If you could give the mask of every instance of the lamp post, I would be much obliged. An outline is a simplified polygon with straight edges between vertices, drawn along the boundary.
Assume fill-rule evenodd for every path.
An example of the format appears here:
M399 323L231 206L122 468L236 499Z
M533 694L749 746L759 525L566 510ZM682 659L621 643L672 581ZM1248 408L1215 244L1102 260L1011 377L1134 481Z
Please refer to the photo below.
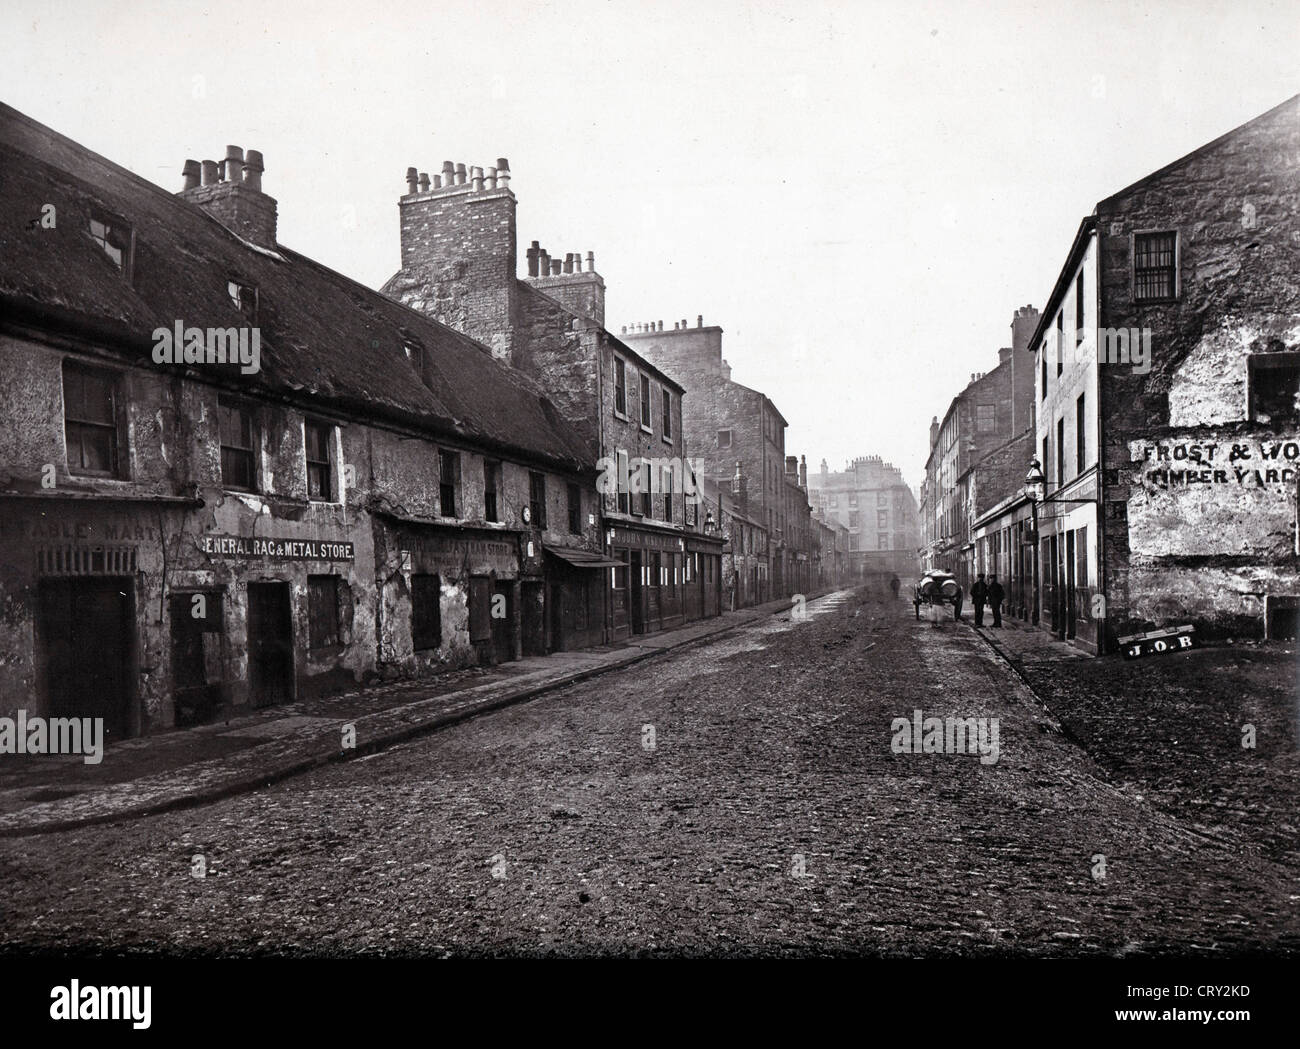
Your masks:
M1026 476L1023 492L1031 503L1031 532L1033 541L1032 564L1032 599L1031 622L1037 626L1039 622L1039 557L1038 504L1045 496L1045 480L1039 460L1035 457L1031 461L1030 468Z

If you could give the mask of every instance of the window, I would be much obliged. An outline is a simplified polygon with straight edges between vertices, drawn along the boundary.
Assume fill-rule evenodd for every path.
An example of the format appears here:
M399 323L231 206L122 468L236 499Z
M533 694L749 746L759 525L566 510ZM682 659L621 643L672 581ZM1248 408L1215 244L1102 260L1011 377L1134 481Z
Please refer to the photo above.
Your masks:
M858 497L856 493L851 493L848 497L848 505L851 507L858 507Z
M1082 269L1076 277L1075 290L1075 336L1076 346L1083 342L1085 334L1084 277Z
M828 506L835 509L838 505L838 497L834 494L828 495Z
M643 460L640 465L641 479L641 515L647 517L652 516L652 475L650 462Z
M337 646L339 641L338 577L331 575L308 575L308 586L309 648L316 650Z
M438 575L414 574L411 578L411 632L414 651L422 651L440 648L441 642L440 599L440 581Z
M130 226L123 221L95 209L91 214L89 225L90 236L99 246L114 266L127 278L131 278L134 235Z
M640 411L641 425L648 430L651 426L651 390L650 377L643 373L640 377Z
M221 450L222 483L224 487L249 491L257 491L257 475L256 434L251 411L247 406L220 401L218 410Z
M722 429L717 431L718 438L718 449L729 449L732 445L732 431L729 429Z
M851 510L848 515L849 527L856 530L859 526L860 520L860 512L856 510Z
M1086 467L1086 433L1085 394L1080 394L1076 403L1076 472L1081 475Z
M1049 436L1045 435L1042 440L1042 457L1041 461L1044 474L1045 487L1050 488L1050 466L1051 460L1049 454Z
M878 510L877 515L877 524L876 526L878 531L887 531L888 527L888 510Z
M234 306L251 322L256 322L257 302L257 291L255 287L231 280L227 284L227 292Z
M568 503L568 525L570 533L577 535L582 533L582 520L581 489L578 484L571 483L567 485Z
M662 436L665 438L670 438L673 430L672 423L672 395L667 387L661 387L662 409Z
M1135 233L1133 251L1133 285L1135 301L1161 301L1175 298L1177 293L1177 232Z
M614 361L615 373L615 412L626 417L627 409L626 364L621 358L615 357Z
M1064 417L1058 419L1056 429L1056 470L1057 486L1064 485Z
M1056 359L1056 373L1059 377L1063 372L1064 349L1064 341L1063 310L1058 310L1058 314L1056 320L1056 330L1057 334L1056 343L1057 354Z
M672 466L663 467L663 519L670 523L673 519L673 504L674 472Z
M417 372L422 374L422 366L423 354L421 345L413 339L409 338L404 338L403 343L403 352L408 361L410 361Z
M84 367L66 359L63 364L63 398L68 469L71 473L118 476L117 377L113 372Z
M333 499L332 473L330 463L330 456L334 427L329 424L305 420L305 452L309 500L329 502Z
M991 432L996 429L996 406L992 404L978 404L976 408L976 431L984 433Z
M620 450L616 452L617 468L617 511L624 514L630 513L630 494L628 490L630 479L628 456L626 451Z
M882 491L877 493L877 506L888 506L888 496L886 492Z
M1248 388L1249 416L1252 421L1267 423L1289 422L1294 423L1300 422L1300 353L1289 352L1248 355Z
M496 522L500 520L498 510L498 495L501 477L501 462L492 460L484 460L484 508L485 520L489 522Z
M1047 359L1046 342L1044 342L1040 349L1041 387L1040 399L1045 400L1047 391Z
M546 521L546 485L544 473L530 472L529 477L530 500L529 502L533 527L544 530L547 526Z
M443 449L439 451L440 467L439 498L440 516L453 518L457 516L457 493L460 477L460 458L458 452Z
M878 536L878 550L889 550L889 539L888 535L883 533Z

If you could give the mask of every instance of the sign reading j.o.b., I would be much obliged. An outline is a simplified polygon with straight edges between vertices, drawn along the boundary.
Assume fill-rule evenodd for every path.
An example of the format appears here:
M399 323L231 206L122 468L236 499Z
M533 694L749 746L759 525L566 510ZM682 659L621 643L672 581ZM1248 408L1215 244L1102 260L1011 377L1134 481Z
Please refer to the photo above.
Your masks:
M200 551L213 556L233 558L334 561L354 561L354 547L351 541L301 540L267 537L254 537L219 535L200 536L197 542Z
M1134 659L1156 654L1188 650L1197 646L1192 625L1181 626L1117 638L1126 659Z

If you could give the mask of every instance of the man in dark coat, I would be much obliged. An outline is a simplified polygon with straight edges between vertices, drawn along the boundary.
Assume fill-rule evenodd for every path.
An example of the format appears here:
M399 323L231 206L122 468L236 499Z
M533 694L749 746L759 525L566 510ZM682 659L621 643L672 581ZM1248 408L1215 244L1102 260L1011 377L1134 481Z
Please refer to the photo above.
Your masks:
M997 581L997 577L993 576L987 590L988 601L991 607L993 616L992 627L1001 627L1001 606L1005 596L1003 586Z
M988 587L983 573L979 573L971 591L971 596L974 608L974 622L976 626L982 626L984 609L988 596Z

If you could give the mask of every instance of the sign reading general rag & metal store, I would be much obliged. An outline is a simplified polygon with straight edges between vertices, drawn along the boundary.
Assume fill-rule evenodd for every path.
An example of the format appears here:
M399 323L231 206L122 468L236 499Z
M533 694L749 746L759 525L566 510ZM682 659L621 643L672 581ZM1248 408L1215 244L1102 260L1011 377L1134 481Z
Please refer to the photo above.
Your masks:
M323 561L354 561L354 547L351 541L300 540L266 537L253 537L222 535L207 535L198 538L197 542L200 552L213 556L246 559L310 560Z

